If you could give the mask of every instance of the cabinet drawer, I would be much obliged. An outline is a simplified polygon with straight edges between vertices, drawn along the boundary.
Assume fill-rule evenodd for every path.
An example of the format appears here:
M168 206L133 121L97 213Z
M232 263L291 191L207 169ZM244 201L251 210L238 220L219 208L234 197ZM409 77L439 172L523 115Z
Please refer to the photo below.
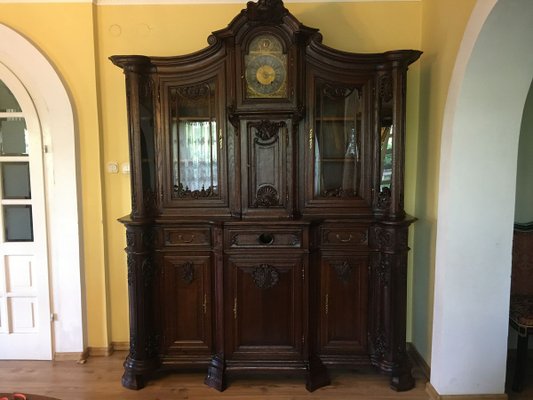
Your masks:
M211 246L211 231L209 227L181 227L179 228L164 228L163 230L164 242L165 246Z
M299 229L267 229L249 229L243 230L235 229L231 229L227 232L226 241L228 247L236 249L239 248L301 248L305 247L303 230Z
M331 246L338 247L336 246L359 247L366 247L368 244L368 227L353 227L345 226L341 227L337 226L326 226L321 228L320 233L320 243L322 247Z

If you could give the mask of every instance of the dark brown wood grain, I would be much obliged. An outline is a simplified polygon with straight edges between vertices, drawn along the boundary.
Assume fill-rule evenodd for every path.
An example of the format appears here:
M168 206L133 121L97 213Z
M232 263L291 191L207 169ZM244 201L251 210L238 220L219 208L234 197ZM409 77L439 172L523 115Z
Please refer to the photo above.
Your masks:
M207 371L206 384L220 391L227 387L227 376L251 372L294 373L305 377L308 391L329 384L328 368L373 366L390 375L393 390L409 390L414 384L405 348L407 228L415 220L405 215L403 204L405 128L405 94L407 69L422 53L411 49L375 54L348 53L324 46L319 31L301 24L284 6L282 0L251 2L226 28L211 34L208 47L193 54L167 57L117 55L110 58L126 75L132 191L132 213L121 220L127 228L128 278L130 313L130 351L124 366L123 386L140 390L157 369L199 368ZM216 171L212 183L192 188L181 176L195 168L182 162L180 132L182 121L209 121L210 169ZM272 91L266 88L264 95L247 87L256 70L249 70L257 42L266 48L275 43L278 59L273 66L286 66L281 83ZM266 65L257 79L269 84L272 74Z

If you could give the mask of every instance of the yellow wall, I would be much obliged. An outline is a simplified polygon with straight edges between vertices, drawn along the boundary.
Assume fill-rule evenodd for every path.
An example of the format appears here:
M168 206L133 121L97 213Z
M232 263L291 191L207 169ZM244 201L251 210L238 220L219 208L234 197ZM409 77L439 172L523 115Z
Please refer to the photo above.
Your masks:
M415 225L413 256L413 292L412 303L413 323L411 340L426 361L430 360L433 301L434 269L437 215L438 179L442 122L449 84L457 54L468 19L475 4L475 0L422 0L422 49L424 53L421 63L420 119L420 139L418 144L417 163L415 214L419 219Z
M93 346L105 346L108 341L106 316L107 312L104 242L102 188L101 172L97 82L93 27L93 6L89 4L0 4L0 22L17 31L35 44L51 62L57 70L69 92L75 113L79 151L78 162L82 178L81 183L82 208L83 260L86 283L86 299L89 309L87 317L89 344Z

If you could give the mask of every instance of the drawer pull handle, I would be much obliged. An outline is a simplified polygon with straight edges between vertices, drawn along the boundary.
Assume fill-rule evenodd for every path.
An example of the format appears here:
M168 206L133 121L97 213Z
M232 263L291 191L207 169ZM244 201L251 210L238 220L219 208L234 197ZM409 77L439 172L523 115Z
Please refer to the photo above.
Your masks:
M268 233L262 233L258 238L259 243L265 245L270 245L274 243L274 237L272 234Z
M178 240L184 243L192 243L194 241L195 237L195 236L193 233L188 240L183 237L184 236L180 234L179 236L178 234Z
M347 243L351 241L353 237L352 234L350 234L348 235L350 236L342 238L340 234L336 234L336 237L338 241L345 243Z

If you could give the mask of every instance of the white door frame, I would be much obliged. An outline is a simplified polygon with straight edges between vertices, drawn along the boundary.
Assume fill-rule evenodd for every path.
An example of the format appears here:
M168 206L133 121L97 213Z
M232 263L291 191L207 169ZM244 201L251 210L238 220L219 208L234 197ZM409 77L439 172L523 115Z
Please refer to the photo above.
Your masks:
M44 145L46 149L44 160L48 229L48 246L52 307L55 318L52 328L54 354L63 353L74 358L80 356L86 349L85 315L83 271L81 261L81 237L79 183L79 173L75 125L73 108L66 88L57 72L47 59L35 46L19 33L0 23L0 60L22 82L33 101L41 124Z

